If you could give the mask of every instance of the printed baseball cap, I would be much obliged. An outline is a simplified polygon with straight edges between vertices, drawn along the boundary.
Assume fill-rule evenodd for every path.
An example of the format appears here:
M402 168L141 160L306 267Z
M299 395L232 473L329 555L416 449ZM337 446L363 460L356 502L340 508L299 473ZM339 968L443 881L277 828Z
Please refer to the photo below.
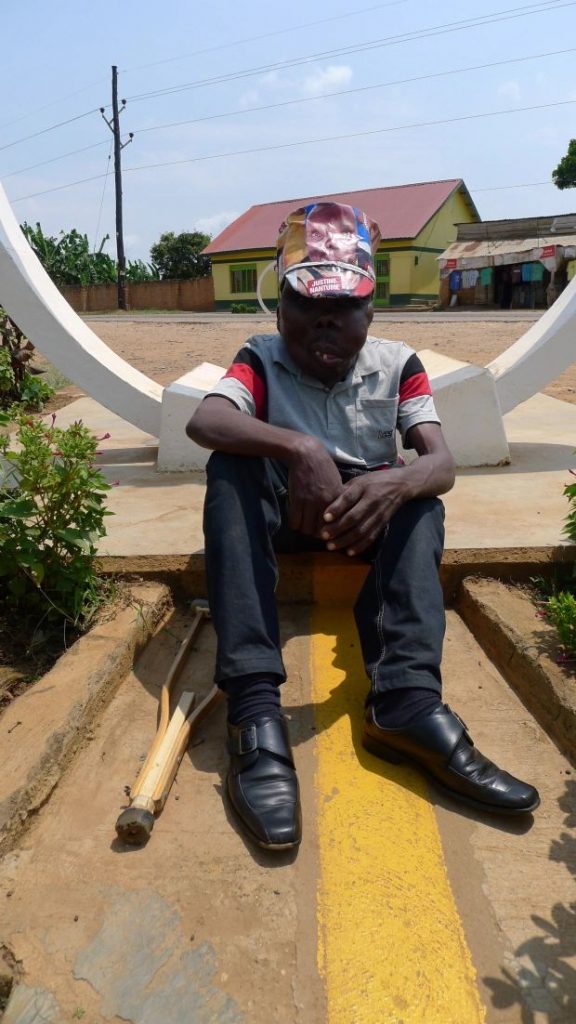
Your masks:
M280 288L285 279L293 289L308 297L325 297L329 295L362 297L371 295L375 287L374 255L381 237L378 225L362 211L353 206L331 202L316 202L291 212L280 227L277 244L278 276Z

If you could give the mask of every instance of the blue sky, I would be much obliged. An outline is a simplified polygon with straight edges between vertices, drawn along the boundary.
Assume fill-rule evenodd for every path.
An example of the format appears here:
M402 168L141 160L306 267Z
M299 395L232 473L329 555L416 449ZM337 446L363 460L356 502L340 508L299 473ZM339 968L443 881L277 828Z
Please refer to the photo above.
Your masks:
M114 230L113 176L105 177L112 137L97 108L110 103L111 64L119 66L119 94L128 100L122 119L123 131L136 133L123 153L125 237L128 257L148 259L150 246L165 231L203 230L215 234L250 205L287 198L445 178L463 177L484 219L576 211L576 190L559 191L551 184L520 186L547 181L576 131L576 0L520 4L515 0L489 0L451 5L405 0L377 4L372 0L337 0L319 5L277 5L265 0L186 2L51 0L22 0L4 5L0 177L20 221L39 222L49 234L74 227L88 234L91 243ZM476 118L469 115L536 106L541 109ZM94 175L95 180L56 191L47 191ZM152 97L142 95L175 88L180 90ZM71 123L48 131L55 123L74 118ZM306 145L285 145L332 138Z

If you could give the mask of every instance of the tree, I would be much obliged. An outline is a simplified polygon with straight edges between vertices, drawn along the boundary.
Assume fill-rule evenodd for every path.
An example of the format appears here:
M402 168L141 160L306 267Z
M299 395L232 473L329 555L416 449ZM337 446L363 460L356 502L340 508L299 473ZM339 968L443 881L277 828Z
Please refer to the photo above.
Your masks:
M20 226L29 244L56 285L86 285L115 282L117 278L116 262L102 250L109 236L104 236L97 251L91 251L87 235L82 235L75 228L68 232L60 231L59 237L45 235L38 221L35 228L25 222Z
M572 188L576 187L576 139L572 139L569 144L567 153L560 161L558 165L552 173L552 177L555 185L560 189Z
M161 279L189 279L207 276L210 272L211 263L209 257L200 254L210 241L210 236L198 231L176 234L168 232L162 234L159 241L152 246L150 250L151 260L158 269Z

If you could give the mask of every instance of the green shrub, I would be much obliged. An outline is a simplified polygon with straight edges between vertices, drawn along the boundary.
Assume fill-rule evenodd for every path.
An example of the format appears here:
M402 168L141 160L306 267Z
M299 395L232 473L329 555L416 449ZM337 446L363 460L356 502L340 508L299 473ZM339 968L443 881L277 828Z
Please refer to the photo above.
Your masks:
M564 487L564 495L568 498L569 504L569 511L566 518L563 532L574 542L576 542L576 483L568 484ZM576 471L569 471L576 476Z
M101 583L95 571L94 557L98 539L105 534L105 495L110 486L93 463L98 441L80 421L64 429L49 424L38 418L30 420L13 409L0 415L0 601L5 613L34 618L35 622L66 623L82 628L102 599ZM2 429L6 429L11 418L15 424L14 442Z
M54 393L54 389L46 382L38 378L38 373L32 373L29 365L34 353L34 347L0 306L0 409L6 409L14 403L21 403L29 410L40 411L46 402Z
M231 303L230 310L231 313L247 313L251 314L259 312L259 307L245 304L237 302L239 303Z
M554 595L550 596L546 605L546 615L556 628L562 645L567 653L576 654L576 597L570 591L561 591Z

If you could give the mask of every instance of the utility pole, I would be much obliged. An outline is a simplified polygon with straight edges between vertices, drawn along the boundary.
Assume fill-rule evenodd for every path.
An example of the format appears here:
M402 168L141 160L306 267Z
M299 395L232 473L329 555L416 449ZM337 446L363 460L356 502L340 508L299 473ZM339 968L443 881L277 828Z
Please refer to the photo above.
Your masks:
M133 133L129 133L128 139L123 144L121 140L119 115L126 108L126 100L122 98L120 110L118 106L118 99L117 66L112 66L112 119L105 118L105 107L100 108L100 113L112 132L114 139L115 198L116 224L117 280L118 309L127 310L126 295L126 267L123 230L122 192L121 159L121 150L133 140Z

